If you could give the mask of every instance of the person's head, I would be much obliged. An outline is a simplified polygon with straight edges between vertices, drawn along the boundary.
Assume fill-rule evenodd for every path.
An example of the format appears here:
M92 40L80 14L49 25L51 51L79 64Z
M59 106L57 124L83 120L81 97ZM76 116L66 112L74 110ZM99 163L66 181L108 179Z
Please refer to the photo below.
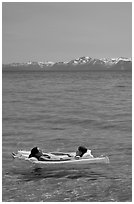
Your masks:
M31 151L30 156L29 154L29 158L33 157L40 158L38 157L42 156L42 152L38 147L34 147Z
M87 152L87 148L83 146L79 146L77 151L76 152L76 156L80 156L81 157Z

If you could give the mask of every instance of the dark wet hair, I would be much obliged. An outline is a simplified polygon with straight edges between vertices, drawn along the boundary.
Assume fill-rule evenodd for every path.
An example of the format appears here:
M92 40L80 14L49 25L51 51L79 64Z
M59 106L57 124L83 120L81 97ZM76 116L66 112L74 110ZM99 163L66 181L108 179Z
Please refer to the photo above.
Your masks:
M35 157L35 155L39 152L38 147L34 147L31 151L31 155L30 153L29 158L31 157Z
M81 153L82 152L83 153L79 156L81 157L87 152L87 148L83 146L79 146L78 149Z

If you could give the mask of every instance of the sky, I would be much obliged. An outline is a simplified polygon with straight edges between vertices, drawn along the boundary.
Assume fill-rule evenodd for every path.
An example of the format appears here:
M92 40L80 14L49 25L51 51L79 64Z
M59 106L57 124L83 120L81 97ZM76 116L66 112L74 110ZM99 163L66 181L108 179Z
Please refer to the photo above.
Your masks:
M64 61L69 61L78 57L87 56L94 58L104 58L127 57L132 57L132 2L64 2L23 2L2 2L2 63L37 61L51 61L55 62Z

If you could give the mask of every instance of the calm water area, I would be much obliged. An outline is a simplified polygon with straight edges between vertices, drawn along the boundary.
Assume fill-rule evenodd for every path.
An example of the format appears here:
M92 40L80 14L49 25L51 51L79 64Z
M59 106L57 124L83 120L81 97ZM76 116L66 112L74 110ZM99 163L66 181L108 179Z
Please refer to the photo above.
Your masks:
M123 202L132 201L132 72L101 72L3 72L2 77L2 167L2 200L5 202L51 202L81 202ZM46 170L42 168L36 168L31 164L20 162L12 159L11 153L21 149L28 150L35 146L39 147L44 151L63 151L67 152L75 151L79 145L84 145L92 150L93 156L107 155L110 160L110 164L91 164L85 168L75 169L68 168L63 170Z

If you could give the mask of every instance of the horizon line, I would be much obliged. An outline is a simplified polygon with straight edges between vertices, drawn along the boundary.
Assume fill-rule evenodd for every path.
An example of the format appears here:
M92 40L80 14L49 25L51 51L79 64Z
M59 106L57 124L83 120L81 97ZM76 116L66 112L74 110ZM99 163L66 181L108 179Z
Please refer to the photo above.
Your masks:
M21 62L20 61L6 62L3 63L2 61L2 64L7 64L20 63L36 62L47 62L56 63L63 62L67 62L67 63L73 60L79 59L83 57L86 57L84 58L88 57L94 59L103 60L104 59L110 60L111 59L115 59L122 58L131 59L132 61L132 56L130 57L121 56L117 57L103 57L99 58L95 57L95 59L94 57L86 56L79 56L81 57L72 58L72 59L68 61L66 60L62 60L54 62L55 61L49 60L44 60L46 61L40 60L29 60Z

